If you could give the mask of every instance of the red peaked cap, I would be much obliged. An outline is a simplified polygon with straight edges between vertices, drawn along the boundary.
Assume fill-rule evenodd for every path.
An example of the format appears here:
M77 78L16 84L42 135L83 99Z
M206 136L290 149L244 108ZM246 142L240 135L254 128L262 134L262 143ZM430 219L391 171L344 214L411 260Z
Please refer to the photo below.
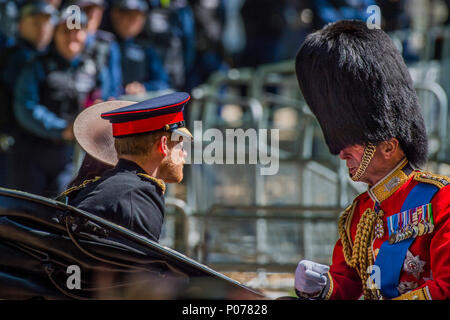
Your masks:
M185 104L190 100L190 95L184 92L173 93L154 98L101 114L101 118L109 120L112 123L113 137L121 137L158 131L176 132L191 139L193 135L185 128L185 124L183 112Z

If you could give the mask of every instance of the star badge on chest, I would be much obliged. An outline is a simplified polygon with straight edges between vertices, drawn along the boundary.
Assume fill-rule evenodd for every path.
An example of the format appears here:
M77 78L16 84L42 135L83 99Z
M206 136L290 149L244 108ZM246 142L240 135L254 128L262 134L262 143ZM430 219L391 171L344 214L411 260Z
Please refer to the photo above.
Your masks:
M415 256L408 249L407 253L403 266L403 270L412 275L418 279L420 278L420 274L424 271L424 267L426 263L425 261L421 260L420 259L419 255Z

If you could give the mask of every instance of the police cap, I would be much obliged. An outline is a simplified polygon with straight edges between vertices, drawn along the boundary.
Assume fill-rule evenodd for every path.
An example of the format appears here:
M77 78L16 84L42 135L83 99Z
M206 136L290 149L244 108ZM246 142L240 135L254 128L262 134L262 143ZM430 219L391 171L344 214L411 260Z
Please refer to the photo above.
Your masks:
M32 15L43 14L48 15L53 17L57 17L56 16L58 12L56 8L52 5L45 1L41 1L37 0L31 1L31 0L23 3L20 8L19 17L21 19L27 16Z
M72 3L72 4L77 5L80 7L94 6L93 5L104 7L103 6L105 5L105 1L103 0L73 0Z

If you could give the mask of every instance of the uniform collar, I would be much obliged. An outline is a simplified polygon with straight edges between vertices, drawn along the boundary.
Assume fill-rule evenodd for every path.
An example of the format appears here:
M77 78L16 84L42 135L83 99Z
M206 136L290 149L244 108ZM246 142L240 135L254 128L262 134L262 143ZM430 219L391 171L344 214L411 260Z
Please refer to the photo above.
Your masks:
M138 164L130 160L120 158L116 166L116 169L124 169L128 171L134 171L137 175L141 177L146 178L146 180L149 180L160 189L161 189L162 194L164 194L166 190L166 186L163 180L153 177L147 174L145 170L141 168Z
M375 202L381 203L388 198L398 190L404 183L410 179L413 170L406 158L404 158L400 163L383 178L373 186L369 188L368 193L372 200Z
M140 167L136 162L122 158L120 158L117 163L116 166L117 169L124 169L128 171L136 171L136 173L146 173L145 170Z

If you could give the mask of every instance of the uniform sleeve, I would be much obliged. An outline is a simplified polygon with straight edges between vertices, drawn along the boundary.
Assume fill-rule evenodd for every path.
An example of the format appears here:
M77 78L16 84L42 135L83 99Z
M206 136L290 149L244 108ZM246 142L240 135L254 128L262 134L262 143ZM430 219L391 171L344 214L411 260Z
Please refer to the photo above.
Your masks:
M361 280L356 270L347 265L344 257L342 244L340 238L334 247L332 259L332 264L330 267L329 276L332 282L330 286L328 296L327 298L335 300L356 300L362 295L362 287Z
M39 104L40 99L39 94L39 82L43 80L44 76L44 72L41 64L36 62L27 64L21 72L16 84L14 95L14 114L19 124L26 129L37 136L46 139L51 139L60 140L63 131L67 125L67 121L59 117L54 113L49 110L46 106Z
M430 258L432 279L425 282L420 288L426 288L431 299L450 299L450 184L440 190L435 196L432 201L433 215L435 228L433 232L433 235L430 246Z
M147 55L149 70L148 69L149 80L143 83L147 91L154 91L167 89L170 87L170 83L169 76L165 69L161 60L153 49L147 47Z

